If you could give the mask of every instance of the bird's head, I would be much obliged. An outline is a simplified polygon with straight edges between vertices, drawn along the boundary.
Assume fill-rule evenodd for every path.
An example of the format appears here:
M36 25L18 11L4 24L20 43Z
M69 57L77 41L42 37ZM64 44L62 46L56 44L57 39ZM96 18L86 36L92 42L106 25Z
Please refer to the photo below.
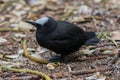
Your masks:
M24 21L31 24L38 28L44 26L46 26L47 23L49 25L56 20L52 19L54 18L48 17L43 17L35 21L31 20Z

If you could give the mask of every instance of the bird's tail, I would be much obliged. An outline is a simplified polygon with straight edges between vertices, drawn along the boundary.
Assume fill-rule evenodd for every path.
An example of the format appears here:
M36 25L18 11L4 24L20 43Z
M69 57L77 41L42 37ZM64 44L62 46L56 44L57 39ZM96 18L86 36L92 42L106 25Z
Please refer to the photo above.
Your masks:
M85 35L86 41L94 37L96 37L96 36L95 32L85 32Z

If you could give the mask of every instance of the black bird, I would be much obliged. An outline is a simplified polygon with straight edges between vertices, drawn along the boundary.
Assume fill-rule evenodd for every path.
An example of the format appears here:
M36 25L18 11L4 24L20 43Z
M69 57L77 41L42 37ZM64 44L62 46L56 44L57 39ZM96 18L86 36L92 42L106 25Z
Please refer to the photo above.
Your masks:
M42 18L41 18L35 21L26 21L26 22L31 24L35 26L37 29L36 34L36 38L40 46L41 45L43 47L53 51L57 53L57 54L61 54L61 57L67 56L67 55L76 51L89 40L96 36L94 32L87 32L85 31L81 28L71 23L64 21L58 21L50 17L44 17Z

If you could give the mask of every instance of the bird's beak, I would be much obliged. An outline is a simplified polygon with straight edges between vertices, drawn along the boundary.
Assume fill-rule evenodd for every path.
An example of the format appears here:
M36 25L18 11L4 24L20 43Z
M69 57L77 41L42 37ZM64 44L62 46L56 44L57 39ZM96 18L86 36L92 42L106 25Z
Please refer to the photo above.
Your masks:
M28 21L24 21L31 24L35 26L36 24L36 22L31 20L26 20Z

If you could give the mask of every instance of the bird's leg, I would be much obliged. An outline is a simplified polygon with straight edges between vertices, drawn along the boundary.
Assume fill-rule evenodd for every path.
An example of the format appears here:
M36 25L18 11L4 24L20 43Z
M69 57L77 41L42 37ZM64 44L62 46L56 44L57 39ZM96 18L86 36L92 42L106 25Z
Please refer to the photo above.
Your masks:
M61 55L57 55L52 57L50 60L52 62L60 62L67 61L67 58L65 58L69 55L62 54Z

